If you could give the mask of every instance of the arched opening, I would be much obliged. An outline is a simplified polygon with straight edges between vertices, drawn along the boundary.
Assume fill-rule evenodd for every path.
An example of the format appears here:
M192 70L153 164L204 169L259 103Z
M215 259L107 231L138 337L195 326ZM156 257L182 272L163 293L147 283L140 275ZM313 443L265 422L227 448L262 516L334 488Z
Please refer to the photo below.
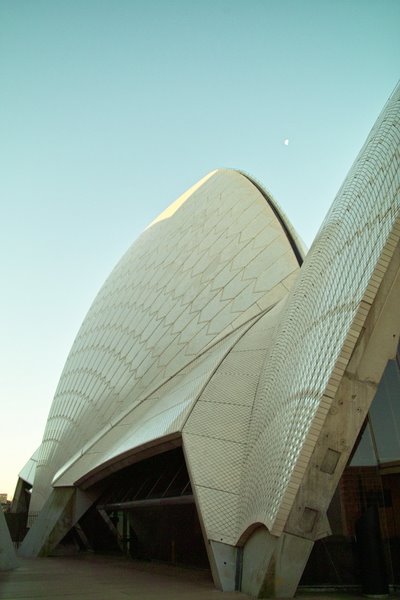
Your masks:
M209 569L207 554L182 448L178 447L151 457L116 471L101 482L103 491L96 502L80 520L73 533L81 548L87 548L96 552L124 554L138 560L158 561Z

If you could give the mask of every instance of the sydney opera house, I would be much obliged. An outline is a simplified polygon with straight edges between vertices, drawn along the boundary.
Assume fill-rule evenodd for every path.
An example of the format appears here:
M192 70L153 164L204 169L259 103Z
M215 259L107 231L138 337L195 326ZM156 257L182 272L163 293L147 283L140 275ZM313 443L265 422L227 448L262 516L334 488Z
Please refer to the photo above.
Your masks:
M63 370L49 414L41 446L21 472L12 511L27 514L28 532L18 548L21 556L43 556L68 549L124 553L137 559L165 561L210 568L216 588L242 591L254 597L292 597L299 585L359 586L374 564L374 579L392 587L400 584L400 210L400 90L398 86L385 106L336 197L310 250L306 252L294 228L269 193L248 175L234 170L217 170L204 177L152 222L116 265L96 297L78 333Z

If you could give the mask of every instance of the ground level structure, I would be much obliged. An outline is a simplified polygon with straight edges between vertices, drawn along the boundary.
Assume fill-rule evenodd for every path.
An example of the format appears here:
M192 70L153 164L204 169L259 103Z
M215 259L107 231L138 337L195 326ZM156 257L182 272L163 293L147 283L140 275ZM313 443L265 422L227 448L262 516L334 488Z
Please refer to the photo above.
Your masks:
M62 557L39 559L19 559L19 569L0 574L0 595L3 600L58 600L65 597L75 600L127 600L132 599L153 600L245 600L249 597L239 592L218 592L215 588L210 574L202 570L176 567L169 565L151 564L114 557L104 557L87 553L84 557ZM302 592L298 597L302 600L361 600L361 596L351 595L343 593L333 595Z
M63 545L121 551L134 557L210 565L215 585L225 591L238 590L257 597L292 597L301 580L334 579L350 584L368 577L371 564L377 565L374 580L381 590L398 582L400 527L400 386L398 349L400 328L400 171L399 167L400 87L390 98L344 182L308 254L273 198L245 173L223 169L210 173L159 216L129 249L107 279L84 320L65 365L49 415L41 447L22 472L13 508L15 514L29 503L29 530L19 549L21 557L47 555ZM372 549L352 565L354 536Z

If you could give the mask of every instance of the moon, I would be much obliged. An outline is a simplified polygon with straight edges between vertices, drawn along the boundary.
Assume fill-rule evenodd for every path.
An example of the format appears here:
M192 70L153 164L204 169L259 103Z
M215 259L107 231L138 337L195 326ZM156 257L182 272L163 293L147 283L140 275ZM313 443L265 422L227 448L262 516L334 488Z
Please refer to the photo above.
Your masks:
M284 140L284 145L287 146L289 145L289 140L290 139L286 138Z

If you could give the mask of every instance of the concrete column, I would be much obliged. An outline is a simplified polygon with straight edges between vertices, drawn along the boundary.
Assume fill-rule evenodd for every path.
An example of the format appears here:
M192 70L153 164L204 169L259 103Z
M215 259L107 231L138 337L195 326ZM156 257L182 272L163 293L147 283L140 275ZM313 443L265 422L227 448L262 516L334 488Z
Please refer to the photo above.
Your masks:
M13 544L10 535L7 523L4 514L2 510L0 510L0 571L4 571L13 569L17 567L18 565Z
M208 543L208 554L215 586L223 591L236 591L238 547L210 540Z
M26 557L47 556L59 543L63 538L78 521L98 497L98 493L83 492L73 487L54 488L33 525L30 529L19 549L19 555Z
M285 532L278 538L270 534L265 527L260 527L250 536L243 549L243 557L241 591L257 598L292 598L295 594L297 587L313 546L313 541L289 534Z
M312 540L307 539L287 533L283 533L280 537L276 546L274 556L273 585L271 585L271 592L269 595L273 597L288 598L294 597L300 580L307 563L310 554L314 544Z
M273 560L274 553L278 538L272 535L263 527L258 527L252 534L245 544L243 550L241 581L241 591L251 596L258 598L268 597L266 593L268 582L267 578L270 566Z

